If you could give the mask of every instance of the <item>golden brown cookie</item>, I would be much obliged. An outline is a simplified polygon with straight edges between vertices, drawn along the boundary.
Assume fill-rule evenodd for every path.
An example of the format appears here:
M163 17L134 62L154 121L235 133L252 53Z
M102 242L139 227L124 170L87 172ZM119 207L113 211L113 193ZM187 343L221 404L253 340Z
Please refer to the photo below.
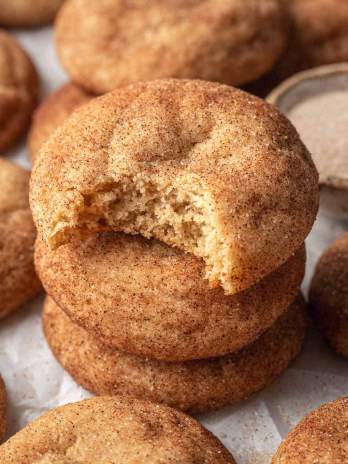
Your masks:
M3 380L0 375L0 441L4 436L6 431L7 413L7 398L5 385Z
M35 262L38 273L48 294L79 324L107 345L132 353L172 361L180 361L221 355L238 350L251 342L272 324L286 309L296 297L303 277L305 260L303 248L279 269L248 290L232 296L225 296L221 288L211 289L203 278L204 266L201 260L156 241L120 234L105 233L81 243L76 241L52 251L41 242L37 241Z
M264 97L283 80L299 71L322 65L348 61L348 2L340 0L285 0L283 4L287 7L290 20L290 36L288 46L280 59L272 71L247 88L251 92Z
M54 18L57 12L64 0L35 0L31 1L27 0L0 0L0 25L7 27L29 27L42 25L51 22Z
M93 100L79 109L49 138L33 171L31 187L31 204L36 224L44 240L53 248L69 242L75 236L81 239L102 230L113 230L153 237L202 258L206 265L206 277L213 286L222 286L228 295L249 287L282 264L300 247L312 226L318 207L318 175L310 156L292 125L275 108L252 96L231 87L202 81L163 80L144 83L118 90Z
M150 3L144 0L129 3L121 0L69 0L61 10L56 23L56 41L59 55L72 80L93 93L101 94L133 82L172 77L179 78L197 78L234 85L252 81L271 69L284 47L287 34L286 16L279 0L204 0L154 0Z
M29 207L28 193L30 173L18 166L0 158L0 319L39 293L41 286L34 268L34 245L36 233Z
M308 415L293 429L282 443L272 461L272 464L342 464L348 463L348 398L343 398L327 404L325 404Z
M95 398L71 404L51 410L28 425L0 447L0 464L66 464L70 463L89 464L120 464L150 463L157 464L163 463L180 464L235 464L233 457L214 436L200 425L197 421L183 413L170 408L149 402L130 398L117 396Z
M310 294L311 311L318 328L328 341L333 348L339 353L348 357L348 314L347 310L348 306L348 233L339 239L324 252L317 265L311 285Z
M139 357L104 347L83 329L73 323L65 313L48 297L44 308L43 321L44 329L48 343L57 359L79 384L99 395L128 394L135 397L144 398L194 413L214 409L241 401L268 385L277 378L300 351L306 330L305 306L302 298L297 300L290 308L270 329L251 345L237 353L214 359L176 363L167 363Z
M0 30L0 151L7 148L18 139L28 126L32 112L36 104L39 90L39 82L37 73L31 60L27 54L16 41L16 39L4 31Z
M87 102L93 97L78 86L70 83L64 85L47 97L34 113L33 119L29 134L28 141L30 154L32 161L35 161L39 151L44 142L59 125L63 123L68 116L77 108Z

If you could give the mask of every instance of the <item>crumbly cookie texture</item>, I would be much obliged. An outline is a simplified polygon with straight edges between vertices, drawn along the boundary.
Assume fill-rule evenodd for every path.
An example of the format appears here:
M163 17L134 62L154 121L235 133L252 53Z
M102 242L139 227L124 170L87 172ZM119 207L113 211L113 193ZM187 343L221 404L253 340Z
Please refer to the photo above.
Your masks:
M39 82L37 73L31 60L27 54L16 41L16 39L4 31L0 30L0 150L3 151L18 140L29 124L31 115L33 111L37 101L39 90Z
M34 246L36 233L29 207L28 191L30 173L18 166L3 159L0 159L0 275L0 318L5 316L24 303L38 294L41 289L41 285L34 269Z
M303 419L289 434L282 443L279 448L272 461L272 464L311 464L315 463L326 464L342 464L348 462L348 431L347 427L348 419L348 398L343 398L321 406L312 412Z
M56 305L52 299L48 298L45 303L43 318L44 329L48 343L57 359L76 381L89 390L99 395L128 394L135 397L147 399L194 413L210 410L241 401L268 385L277 378L300 351L306 330L305 304L302 298L298 299L288 310L270 329L251 345L237 353L214 359L176 363L161 362L128 354L105 347L83 329L73 323L65 313Z
M118 0L69 0L61 10L56 23L56 42L59 55L72 80L94 93L101 94L135 82L163 78L197 78L237 85L252 81L271 69L283 50L287 36L287 17L280 1L276 0L189 0L160 0L129 2Z
M212 286L222 285L226 294L232 294L247 288L285 262L301 245L312 226L318 208L318 175L310 156L292 125L274 108L257 98L231 87L202 81L169 80L136 84L105 95L78 109L48 140L34 168L31 185L31 204L35 222L44 240L54 249L76 237L80 239L100 231L113 230L153 237L202 258L206 266L206 277Z
M309 295L312 315L320 331L336 351L346 357L348 357L348 234L345 234L330 246L324 253L317 264L311 285Z
M251 288L234 295L226 296L220 287L211 290L204 278L204 263L190 254L185 254L158 241L145 239L139 236L133 237L125 234L105 233L81 243L77 240L52 251L38 239L36 246L35 260L38 273L48 294L78 323L106 345L142 356L148 356L168 361L180 361L218 356L236 351L253 341L283 314L296 297L304 275L305 254L303 248L278 269Z
M97 397L95 398L67 405L50 411L28 425L0 447L0 460L2 464L66 464L70 463L89 464L133 464L143 462L153 463L194 464L198 463L213 464L235 464L233 457L213 435L202 427L197 421L176 410L150 402L124 397Z
M58 10L63 3L64 0L37 0L30 2L27 0L0 0L0 25L7 27L28 27L39 26L51 22L54 18Z
M7 399L6 388L3 380L0 375L0 441L4 436L6 431L7 415Z
M93 96L85 91L80 87L71 83L64 85L47 97L34 113L33 119L28 138L28 146L32 162L34 162L37 157L41 147L43 144L59 125L61 125L74 110L91 100Z

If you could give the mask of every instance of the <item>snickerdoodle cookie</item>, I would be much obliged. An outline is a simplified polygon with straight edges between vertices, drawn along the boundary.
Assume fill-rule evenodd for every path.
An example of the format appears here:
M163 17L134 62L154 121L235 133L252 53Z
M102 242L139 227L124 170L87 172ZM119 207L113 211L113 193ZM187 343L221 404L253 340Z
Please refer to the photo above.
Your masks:
M16 39L4 31L0 30L0 150L4 150L17 140L20 135L24 132L29 123L32 112L36 104L39 90L39 83L38 76L32 62L27 54L16 41Z
M348 463L348 398L343 398L324 405L315 410L308 415L293 429L282 443L272 461L272 464L344 464Z
M288 14L290 21L290 30L288 46L276 65L270 73L248 86L248 90L258 95L265 96L283 80L299 71L327 64L348 61L348 2L344 0L285 0L284 4L288 10Z
M348 357L348 233L339 239L324 252L317 265L312 282L310 290L310 295L311 311L314 318L319 329L334 349L341 354Z
M299 248L312 226L318 207L318 175L310 156L294 128L278 110L259 99L231 87L208 82L170 79L136 84L95 99L77 110L54 133L44 145L33 171L31 186L31 205L36 224L45 242L54 248L71 241L73 237L84 238L99 231L112 230L153 237L202 258L206 266L206 277L212 286L222 285L226 294L232 294L249 287L282 264Z
M86 92L80 87L69 82L47 97L34 113L33 118L32 125L30 130L28 139L29 149L32 161L35 161L40 148L46 140L57 127L64 122L67 117L77 108L90 100L93 96Z
M287 33L285 12L279 0L189 0L160 0L129 2L118 0L70 0L61 9L56 25L56 42L61 60L73 81L93 92L99 94L139 81L170 77L181 78L197 78L236 85L252 81L271 69L284 47Z
M298 293L304 270L304 252L303 247L282 266L251 288L232 296L226 296L220 287L211 289L203 277L204 267L203 262L190 254L186 254L155 240L147 240L139 236L133 237L125 234L105 233L82 242L77 240L51 251L42 241L37 241L35 258L37 270L47 292L73 320L100 339L104 344L135 354L171 361L178 361L216 356L236 351L251 342L274 322L286 309Z
M42 25L51 22L54 18L58 10L63 3L64 0L35 0L31 1L27 0L0 0L0 25L8 27L29 27Z
M40 290L41 286L35 273L34 264L34 245L36 233L29 207L28 193L30 173L18 166L0 158L0 319L36 295Z
M58 360L77 382L96 394L103 395L126 394L159 402L191 412L200 412L216 408L243 400L268 385L283 371L299 352L305 333L306 323L303 299L298 299L282 317L264 334L256 342L237 353L214 359L176 363L167 363L123 353L105 347L83 329L73 323L65 313L49 297L45 304L43 322L47 341Z
M0 375L0 440L3 438L6 430L7 412L7 401L6 388L3 380Z
M0 464L66 464L70 463L89 464L120 464L150 463L157 464L163 463L180 464L235 464L233 457L214 436L200 425L197 421L181 412L161 405L126 397L114 397L94 398L53 409L31 423L0 447Z

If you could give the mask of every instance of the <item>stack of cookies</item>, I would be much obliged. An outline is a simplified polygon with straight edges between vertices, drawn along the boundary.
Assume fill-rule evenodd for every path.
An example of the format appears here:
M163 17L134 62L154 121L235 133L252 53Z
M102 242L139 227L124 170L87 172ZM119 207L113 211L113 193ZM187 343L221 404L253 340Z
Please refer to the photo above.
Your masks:
M202 81L166 79L131 85L94 99L77 110L44 143L36 160L31 183L31 206L38 233L36 248L36 268L48 294L43 317L47 340L57 358L78 382L97 395L128 394L164 403L193 412L202 411L242 400L272 382L299 352L305 333L304 303L299 294L305 263L304 241L312 226L318 207L318 177L309 154L291 124L274 108L257 98L228 86Z

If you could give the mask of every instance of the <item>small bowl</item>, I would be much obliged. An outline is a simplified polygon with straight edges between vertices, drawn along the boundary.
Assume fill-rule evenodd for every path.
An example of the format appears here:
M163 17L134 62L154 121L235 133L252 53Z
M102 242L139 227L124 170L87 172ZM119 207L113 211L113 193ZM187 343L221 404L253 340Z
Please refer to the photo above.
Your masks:
M294 124L308 148L318 169L320 178L321 204L321 211L329 217L341 220L348 220L348 62L314 68L297 74L288 79L275 88L265 100L279 108ZM339 110L338 104L344 105L339 97L341 93L346 95L347 103L344 109L344 115ZM340 119L341 125L341 136L337 138L338 122L338 113L346 117ZM329 114L336 107L336 118ZM313 130L309 130L309 124L314 124ZM315 106L318 102L322 105L321 109ZM313 121L311 117L310 105L312 105ZM324 156L330 152L330 160ZM304 113L301 122L301 111ZM325 139L330 135L330 139ZM346 166L341 165L346 162Z

